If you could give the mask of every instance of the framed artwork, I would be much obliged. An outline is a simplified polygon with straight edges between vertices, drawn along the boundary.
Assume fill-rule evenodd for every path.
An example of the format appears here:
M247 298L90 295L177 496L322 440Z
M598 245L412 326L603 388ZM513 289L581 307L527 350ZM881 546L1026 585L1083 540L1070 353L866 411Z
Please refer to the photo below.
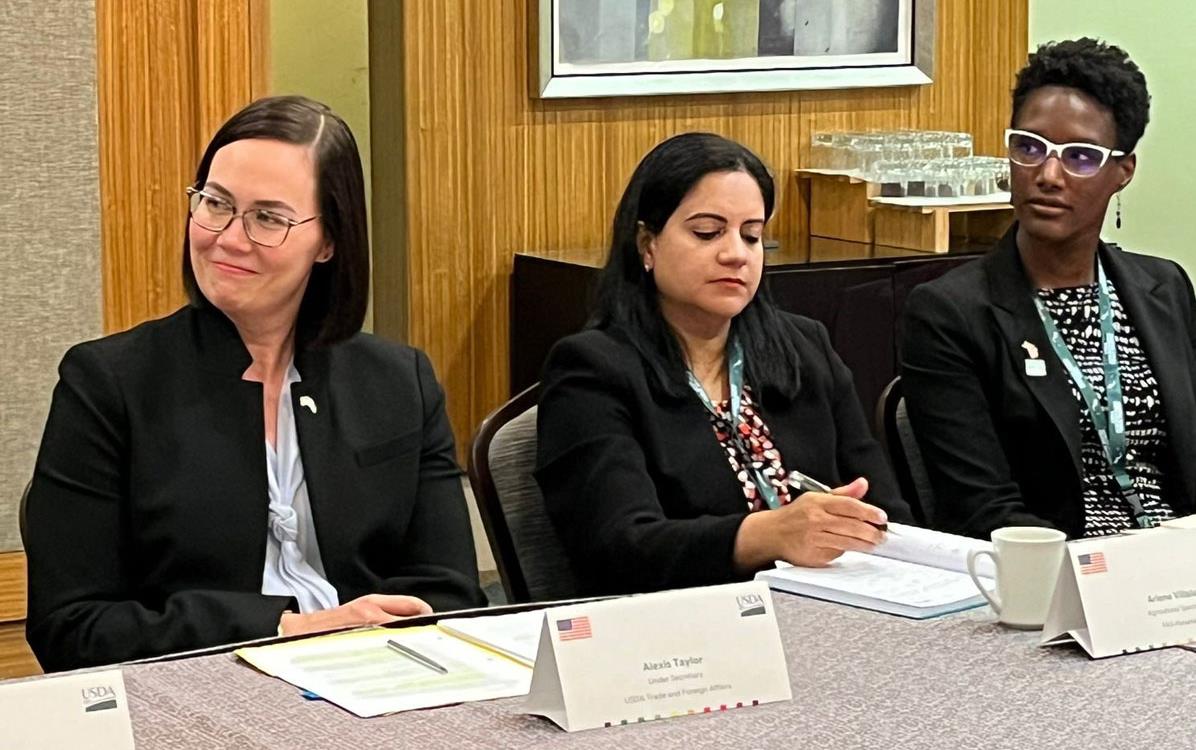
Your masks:
M932 82L934 55L935 0L538 0L539 96L545 98L619 96L914 85Z

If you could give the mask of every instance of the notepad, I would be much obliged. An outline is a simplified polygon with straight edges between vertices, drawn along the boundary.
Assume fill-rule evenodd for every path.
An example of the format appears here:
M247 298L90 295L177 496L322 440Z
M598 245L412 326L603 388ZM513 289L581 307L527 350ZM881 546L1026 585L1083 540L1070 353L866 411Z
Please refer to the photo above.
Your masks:
M870 554L847 552L824 568L805 568L779 563L777 569L758 572L756 579L765 581L774 590L801 595L916 619L923 619L984 605L985 601L966 571L966 558L969 550L992 550L989 542L890 522L886 541ZM980 558L977 572L989 588L992 584L992 564L988 558Z
M528 667L534 667L544 615L543 609L509 614L480 617L443 619L437 623L438 627L448 633L479 646L495 651Z
M236 655L261 671L310 692L361 717L379 716L400 711L528 694L536 648L527 659L525 642L538 640L544 611L533 612L446 620L437 625L398 629L371 628L236 650ZM387 644L392 639L447 669L444 675L402 655Z

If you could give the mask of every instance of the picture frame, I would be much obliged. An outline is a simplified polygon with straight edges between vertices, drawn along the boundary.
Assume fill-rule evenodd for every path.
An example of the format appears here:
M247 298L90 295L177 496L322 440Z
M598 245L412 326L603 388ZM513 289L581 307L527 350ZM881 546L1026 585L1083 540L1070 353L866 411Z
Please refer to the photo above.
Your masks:
M538 0L536 25L539 75L537 96L544 99L825 89L919 85L933 82L936 0Z

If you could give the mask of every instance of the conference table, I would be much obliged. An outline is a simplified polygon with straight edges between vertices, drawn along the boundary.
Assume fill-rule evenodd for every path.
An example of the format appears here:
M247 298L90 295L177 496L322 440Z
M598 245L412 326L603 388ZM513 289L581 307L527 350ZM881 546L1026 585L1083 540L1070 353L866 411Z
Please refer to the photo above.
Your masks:
M987 607L921 622L777 592L773 594L793 691L792 701L570 734L544 719L522 713L523 698L502 699L361 719L327 702L305 700L294 686L259 673L227 652L182 659L125 665L123 670L136 745L140 750L198 748L274 749L279 748L488 748L541 747L580 748L851 748L1043 748L1190 747L1196 744L1196 652L1175 648L1092 661L1076 646L1038 648L1039 632L1017 632L998 625Z

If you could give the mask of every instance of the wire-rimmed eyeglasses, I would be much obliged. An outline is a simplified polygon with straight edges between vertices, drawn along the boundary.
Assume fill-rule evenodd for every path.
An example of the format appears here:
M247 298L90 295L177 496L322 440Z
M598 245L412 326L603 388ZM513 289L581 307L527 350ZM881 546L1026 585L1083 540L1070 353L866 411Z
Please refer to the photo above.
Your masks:
M186 190L189 201L189 212L191 220L199 227L214 232L224 232L235 218L241 217L246 236L255 243L267 247L276 247L284 243L292 228L320 218L319 214L300 220L296 220L265 208L252 208L239 213L229 200L189 186Z

